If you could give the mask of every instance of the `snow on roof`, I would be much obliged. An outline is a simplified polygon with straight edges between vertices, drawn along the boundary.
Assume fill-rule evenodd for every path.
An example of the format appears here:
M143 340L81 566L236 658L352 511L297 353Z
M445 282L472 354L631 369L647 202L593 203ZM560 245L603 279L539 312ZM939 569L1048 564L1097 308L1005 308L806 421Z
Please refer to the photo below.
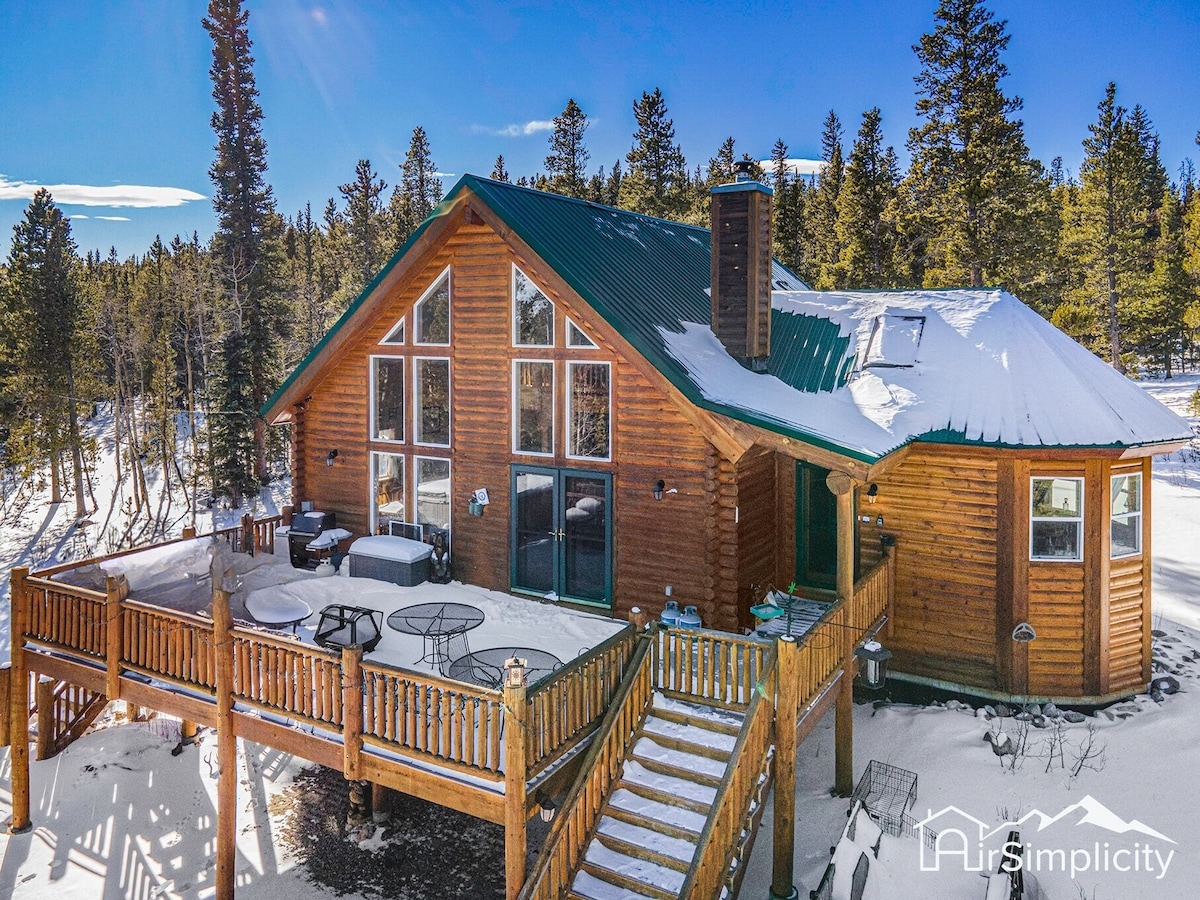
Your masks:
M706 325L685 324L683 333L661 331L670 355L685 368L710 403L798 431L853 452L879 457L914 439L1013 447L1121 447L1177 441L1191 436L1186 422L1002 289L854 293L850 292L776 291L773 296L774 315L810 315L834 322L850 340L848 353L859 358L848 384L829 393L799 392L773 376L750 373L729 356ZM887 337L886 352L904 357L887 366L868 358L868 349L879 345L881 331L897 326L909 323L907 332Z

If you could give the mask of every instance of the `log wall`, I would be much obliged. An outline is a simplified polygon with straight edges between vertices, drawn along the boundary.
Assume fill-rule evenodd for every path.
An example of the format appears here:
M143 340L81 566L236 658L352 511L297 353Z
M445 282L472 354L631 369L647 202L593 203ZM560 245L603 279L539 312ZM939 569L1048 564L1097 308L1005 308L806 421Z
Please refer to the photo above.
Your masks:
M467 215L391 292L361 335L330 365L304 405L302 439L295 442L300 481L318 509L336 511L339 525L360 536L370 528L370 451L401 453L406 457L406 487L411 519L415 456L446 457L452 461L451 512L454 576L499 591L509 589L510 472L513 462L612 473L614 611L623 617L636 604L657 616L668 584L680 605L696 604L707 626L732 629L737 624L736 473L693 422L684 416L666 388L621 354L624 341L535 258L526 258L477 216ZM369 434L369 357L374 355L451 357L452 448L421 447L412 443L413 364L406 366L406 444L371 442ZM567 459L565 409L567 360L610 362L612 460L602 461ZM556 454L552 458L512 453L512 363L513 359L553 359L556 363ZM555 348L512 347L511 266L515 263L555 304ZM451 270L451 348L413 347L412 306L448 265ZM481 517L469 517L465 508L472 490L487 487L491 503ZM567 316L598 346L594 348L566 348ZM403 315L407 317L405 346L378 344ZM655 502L651 489L660 478L676 491ZM327 468L324 458L332 448L340 451L334 465Z

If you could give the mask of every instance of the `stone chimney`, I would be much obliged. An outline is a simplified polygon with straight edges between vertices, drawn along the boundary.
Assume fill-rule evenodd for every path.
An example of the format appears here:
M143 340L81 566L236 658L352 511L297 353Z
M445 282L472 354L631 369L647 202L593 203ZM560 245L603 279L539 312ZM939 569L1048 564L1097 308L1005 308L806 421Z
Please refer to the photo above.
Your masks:
M711 310L713 331L731 355L752 371L764 372L770 351L772 189L751 179L752 162L744 160L735 164L736 177L734 183L719 185L712 189Z

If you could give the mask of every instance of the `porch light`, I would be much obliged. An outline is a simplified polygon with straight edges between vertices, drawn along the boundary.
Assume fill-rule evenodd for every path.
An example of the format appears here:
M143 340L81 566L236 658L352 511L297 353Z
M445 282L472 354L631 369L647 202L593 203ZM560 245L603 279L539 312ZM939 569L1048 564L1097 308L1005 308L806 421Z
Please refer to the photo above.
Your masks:
M557 811L557 805L552 798L547 795L541 794L538 802L540 819L546 823L550 823L553 819Z
M864 686L871 690L877 690L883 687L886 679L887 661L892 656L892 652L876 641L871 640L864 643L855 649L854 654L861 664L860 677Z
M505 687L514 688L526 685L526 674L527 660L522 658L513 657L506 660L504 664L505 668Z
M875 483L871 483L866 492L866 496L868 503L873 504L876 502L878 494L878 485Z
M656 501L661 501L665 494L679 493L677 488L671 488L667 489L663 479L658 479L654 485L653 490L653 496Z
M332 467L340 452L336 449L331 449L328 453L325 460L327 467Z

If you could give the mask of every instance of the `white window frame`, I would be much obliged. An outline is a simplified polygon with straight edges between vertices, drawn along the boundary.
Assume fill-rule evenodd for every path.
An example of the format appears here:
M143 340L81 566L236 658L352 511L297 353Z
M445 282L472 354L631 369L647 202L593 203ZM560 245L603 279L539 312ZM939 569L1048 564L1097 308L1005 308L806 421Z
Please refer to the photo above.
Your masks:
M425 523L421 523L419 506L420 472L420 464L422 460L433 460L446 463L447 468L447 479L449 486L447 492L447 523L444 530L452 534L454 496L453 483L453 463L451 458L443 456L421 455L414 455L412 469L412 503L411 507L413 515L412 522L425 527ZM439 527L434 524L428 527Z
M442 271L430 284L414 304L413 309L413 329L412 342L414 346L441 347L450 347L453 339L453 295L451 266L447 265ZM447 339L445 343L440 343L418 340L418 333L420 321L419 308L428 298L432 296L444 279L446 282L447 298Z
M412 411L413 444L418 446L437 447L449 448L452 444L453 434L453 395L452 366L450 357L432 356L417 356L413 358L412 375ZM447 370L447 435L448 439L446 443L437 443L419 440L421 436L420 419L421 415L419 365L422 360L428 361L445 362Z
M554 359L532 358L521 358L512 360L511 373L512 384L511 397L511 447L514 455L542 458L552 458L556 455L557 441L556 415L557 407L557 367ZM520 420L519 415L519 365L528 363L550 364L551 369L551 433L550 450L546 452L524 450L519 447Z
M1085 502L1085 479L1081 476L1065 476L1049 474L1030 475L1029 514L1029 561L1044 562L1077 563L1083 561ZM1079 510L1077 516L1034 516L1033 512L1034 482L1047 480L1054 481L1069 481L1079 483ZM1037 522L1075 523L1077 527L1076 534L1076 550L1074 556L1037 556L1034 552L1034 536L1035 526Z
M565 431L564 454L566 458L576 460L588 460L596 462L611 461L613 454L613 397L612 364L606 360L569 360L566 364L566 378L564 386L565 396ZM573 379L572 374L574 368L582 366L598 366L605 366L609 370L608 381L608 434L607 438L608 452L605 457L576 455L571 453L571 448L573 428L572 391Z
M378 386L377 381L377 361L382 360L398 362L404 371L403 378L408 379L407 364L407 357L398 355L369 355L369 440L375 443L379 443L403 445L407 443L405 439L406 435L402 433L399 439L378 438L377 407ZM407 428L407 408L399 420L402 431ZM407 384L402 393L406 406L408 402L407 393Z
M379 341L379 345L387 347L392 346L405 346L406 342L406 335L407 331L406 326L405 317L402 316L385 334L384 338ZM402 332L399 340L393 340L389 339L398 329Z
M565 345L568 349L577 350L590 350L599 349L597 344L569 317L564 317L566 322L565 329L566 333L565 340ZM580 335L587 343L582 344L576 343L572 343L571 339L572 329Z
M1110 488L1110 519L1109 523L1110 535L1110 554L1112 559L1130 558L1140 556L1143 551L1144 480L1140 471L1111 475ZM1138 484L1137 492L1138 500L1138 508L1136 512L1124 513L1115 515L1111 513L1111 503L1117 492L1116 486L1118 479L1136 479ZM1136 536L1137 546L1133 551L1118 553L1115 545L1112 541L1112 524L1118 520L1131 521L1136 520L1137 526L1133 532Z
M370 520L369 525L371 534L377 534L379 527L378 486L379 475L378 458L386 456L400 459L401 471L400 475L404 493L404 508L397 518L401 521L408 521L409 492L407 476L408 472L407 455L403 453L371 450L370 455L370 467L368 508L370 512Z

